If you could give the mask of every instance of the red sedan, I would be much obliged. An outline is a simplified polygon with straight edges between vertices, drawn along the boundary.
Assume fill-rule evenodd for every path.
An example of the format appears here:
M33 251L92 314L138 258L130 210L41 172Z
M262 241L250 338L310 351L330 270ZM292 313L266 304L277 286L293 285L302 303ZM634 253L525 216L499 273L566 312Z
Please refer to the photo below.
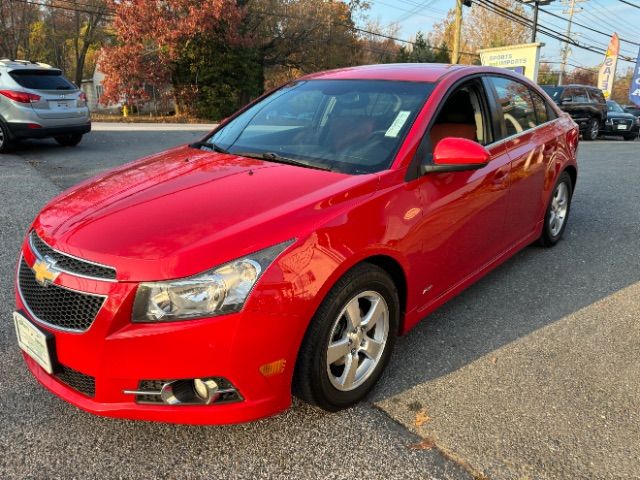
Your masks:
M563 237L577 175L578 126L533 83L506 70L482 67L411 64L357 67L309 75L269 93L226 120L202 141L153 155L85 182L53 199L38 215L26 237L17 269L15 326L28 368L44 386L74 405L98 415L186 423L227 423L248 421L280 412L290 406L292 393L331 412L355 404L372 389L389 360L397 336L405 333L439 306L533 241L551 247Z

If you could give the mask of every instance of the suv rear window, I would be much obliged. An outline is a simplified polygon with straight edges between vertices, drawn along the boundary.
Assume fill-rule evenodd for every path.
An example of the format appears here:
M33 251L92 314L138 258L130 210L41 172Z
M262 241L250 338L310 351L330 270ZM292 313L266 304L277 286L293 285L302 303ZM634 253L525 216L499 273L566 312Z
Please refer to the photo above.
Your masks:
M61 72L57 70L14 70L8 74L20 85L25 88L37 90L74 90L77 88L63 76Z

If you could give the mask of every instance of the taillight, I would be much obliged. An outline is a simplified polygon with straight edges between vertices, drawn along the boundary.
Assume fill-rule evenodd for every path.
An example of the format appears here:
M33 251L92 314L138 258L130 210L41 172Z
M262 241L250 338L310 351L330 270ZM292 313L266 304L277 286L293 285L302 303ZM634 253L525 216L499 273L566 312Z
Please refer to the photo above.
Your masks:
M87 97L85 93L84 92L80 92L77 103L79 107L81 107L86 106L87 102Z
M40 96L33 94L25 92L8 90L0 90L0 94L14 101L21 103L29 103L38 102L41 98Z

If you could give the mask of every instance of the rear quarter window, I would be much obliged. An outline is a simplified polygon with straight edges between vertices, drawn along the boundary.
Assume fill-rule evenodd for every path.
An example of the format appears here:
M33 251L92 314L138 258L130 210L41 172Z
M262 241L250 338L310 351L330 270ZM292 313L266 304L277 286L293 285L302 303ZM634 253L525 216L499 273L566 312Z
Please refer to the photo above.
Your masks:
M14 70L8 74L22 87L35 90L74 90L77 88L62 75L60 71L54 70Z

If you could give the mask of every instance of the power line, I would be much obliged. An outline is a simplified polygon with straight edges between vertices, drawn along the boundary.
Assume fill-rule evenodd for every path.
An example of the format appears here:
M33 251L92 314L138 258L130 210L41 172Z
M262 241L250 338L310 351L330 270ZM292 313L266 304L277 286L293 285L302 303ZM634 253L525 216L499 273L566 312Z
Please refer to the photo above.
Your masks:
M530 28L532 27L532 21L528 18L514 12L490 0L472 0L478 5L486 9L503 17ZM604 54L605 50L599 47L581 44L561 33L551 29L543 25L539 25L540 32L549 37L564 42L568 43L578 48L600 54ZM624 56L619 56L620 59L627 62L634 63L631 59Z
M623 3L639 9L640 9L640 5L637 5L630 2L626 0L618 0Z

